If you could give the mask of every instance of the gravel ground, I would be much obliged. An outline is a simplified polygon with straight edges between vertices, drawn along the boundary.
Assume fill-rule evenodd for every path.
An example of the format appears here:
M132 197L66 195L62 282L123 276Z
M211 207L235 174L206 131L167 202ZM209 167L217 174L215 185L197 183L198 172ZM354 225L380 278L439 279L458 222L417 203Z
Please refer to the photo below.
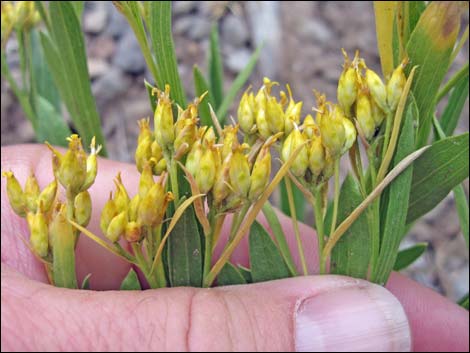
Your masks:
M290 85L296 98L304 101L305 114L314 102L312 88L324 91L330 97L335 97L337 80L341 72L342 56L339 48L343 47L351 54L358 48L370 67L380 72L380 63L376 48L375 27L372 2L251 2L217 1L211 2L175 1L173 8L173 27L179 67L188 96L193 96L192 68L196 63L205 73L211 21L219 19L222 50L226 77L225 88L229 87L236 74L244 67L257 45L266 41L259 64L249 83L259 87L263 75ZM88 1L83 20L93 90L102 119L110 158L123 161L132 161L138 131L136 120L151 115L142 78L151 78L134 36L124 19L109 2ZM468 251L463 240L455 211L453 197L449 197L413 227L404 242L404 247L423 241L429 242L429 251L406 271L411 277L456 301L469 290ZM26 121L16 100L2 79L1 88L1 145L34 141L34 134L30 124ZM18 68L18 59L15 41L9 41L9 65ZM458 68L468 59L468 42L455 61ZM468 131L468 112L459 125L459 131ZM465 186L468 195L468 180Z

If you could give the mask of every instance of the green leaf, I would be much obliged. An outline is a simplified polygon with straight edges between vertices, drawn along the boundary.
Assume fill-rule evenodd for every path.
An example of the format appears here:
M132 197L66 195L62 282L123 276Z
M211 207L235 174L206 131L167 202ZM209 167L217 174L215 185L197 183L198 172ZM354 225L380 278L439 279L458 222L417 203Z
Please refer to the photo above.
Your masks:
M236 266L229 262L227 262L220 272L217 278L217 282L218 286L234 285L245 284L247 283L245 279Z
M464 308L468 310L469 310L469 294L467 293L463 298L459 300L458 304Z
M165 84L169 84L171 88L170 95L179 106L185 107L187 103L181 79L178 70L178 65L176 57L172 34L171 19L171 1L153 1L148 4L148 20L149 30L152 42L153 49L163 85L161 90Z
M181 286L186 286L201 287L202 283L202 256L200 235L193 207L189 206L184 212L172 231L167 241L168 251L168 256L169 278L172 287Z
M298 220L300 221L304 221L305 215L305 197L295 184L292 187L293 196L294 198L294 202ZM283 213L287 215L287 216L291 216L286 187L285 180L284 178L280 184L281 199L280 203L280 207Z
M411 165L392 182L388 188L384 190L387 196L383 198L384 206L383 213L381 213L382 222L381 241L379 256L372 277L373 281L380 284L385 284L393 268L395 262L399 247L405 228L411 184L413 175L413 166ZM416 106L412 100L406 110L405 116L393 162L393 166L396 166L401 160L414 151L415 142L414 139L415 134L413 125L417 112Z
M469 174L469 134L467 133L460 135L446 138L442 140L435 142L414 162L413 173L413 178L408 208L407 223L412 222L432 209L457 185L467 178Z
M213 126L213 123L210 112L209 104L215 109L214 99L210 90L207 82L199 68L198 68L196 64L193 68L193 73L195 92L196 96L200 97L204 92L208 92L208 93L200 104L199 107L199 114L201 121L201 126Z
M50 21L49 16L47 12L46 8L43 3L43 1L34 1L36 10L37 10L46 26L48 31L52 30L51 29Z
M152 86L148 81L144 79L144 84L146 88L149 97L150 105L151 103L152 112L155 112L156 108L157 100L155 96L153 94L153 90L157 87Z
M223 68L219 42L218 28L217 24L213 24L210 36L210 52L208 65L209 69L210 92L211 91L213 95L215 105L213 108L217 112L221 104L224 96L223 87Z
M90 279L92 275L90 272L89 274L85 276L80 287L83 290L89 290L90 288Z
M371 240L367 218L365 212L353 223L336 244L332 250L330 270L331 274L340 274L358 278L366 278L370 256L370 248ZM342 222L363 200L357 181L349 174L344 181L341 188L338 207L338 225Z
M241 273L244 278L247 284L248 283L253 283L251 269L245 267L241 265L238 265L238 269L240 273Z
M131 268L126 276L123 280L120 286L120 290L142 290L141 285L136 272L135 272L133 268Z
M432 124L432 118L435 108L435 100L440 86L447 72L449 66L452 53L457 37L459 31L460 21L460 11L458 3L440 2L431 2L424 11L409 39L406 50L410 60L413 66L417 65L418 69L411 89L416 101L419 111L420 116L417 146L420 147L426 145Z
M389 76L393 70L393 50L392 43L395 13L398 1L374 1L374 9L376 29L377 43L381 62L382 72L385 77Z
M469 94L469 80L468 63L467 68L466 74L459 78L454 87L451 94L447 104L442 114L440 121L443 131L446 136L451 136L456 128L464 106Z
M298 275L298 273L287 242L286 237L276 213L269 201L267 201L263 206L262 210L265 217L266 217L267 221L276 241L282 256L288 268L290 273L294 276Z
M77 17L79 20L80 21L81 21L83 13L84 7L84 1L72 1L70 2L74 9Z
M261 52L262 46L259 46L250 58L248 63L242 71L238 75L233 82L222 102L217 110L217 117L222 124L225 120L229 109L241 88L244 86L254 69L259 58Z
M428 244L426 243L419 243L398 252L393 268L394 271L400 271L406 268L414 262L426 251Z
M259 222L255 221L251 227L249 238L249 248L252 279L254 283L290 277L289 271L279 251L271 237L264 227Z
M40 96L37 95L35 105L38 122L36 132L38 141L41 142L47 141L53 145L66 146L67 144L66 137L70 136L71 132L67 125L60 115L49 101Z
M92 139L95 135L97 144L103 146L102 153L106 156L105 143L101 128L99 115L97 111L95 101L92 95L83 35L75 10L70 2L51 2L49 6L52 32L52 36L48 37L42 33L41 39L49 68L52 72L56 85L65 103L73 121L86 146L90 145Z

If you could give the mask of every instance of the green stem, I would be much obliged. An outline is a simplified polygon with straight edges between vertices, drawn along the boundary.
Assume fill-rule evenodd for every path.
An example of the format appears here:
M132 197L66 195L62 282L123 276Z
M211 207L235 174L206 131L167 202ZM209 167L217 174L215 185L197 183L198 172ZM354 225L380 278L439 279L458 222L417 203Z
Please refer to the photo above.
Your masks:
M141 244L139 243L132 243L132 247L137 261L138 267L140 268L147 280L147 281L152 289L157 288L159 287L155 277L151 275L150 276L149 270L150 270L147 262L145 258L142 253Z
M384 136L384 140L382 148L382 161L384 158L389 144L391 132L393 124L393 118L394 114L391 111L387 113L386 120L386 127Z
M167 282L162 259L161 256L157 263L155 271L156 276L158 284L160 288L163 288L167 286ZM154 249L158 249L159 245L160 246L162 234L161 233L162 228L161 223L160 225L156 227L153 231ZM152 259L151 264L153 263L153 259L156 254L152 254Z
M298 226L296 211L293 194L292 189L292 185L290 179L287 177L284 178L286 188L291 218L293 226L299 252L303 273L306 277L308 275L308 271L303 247Z
M370 273L373 274L377 263L380 249L380 194L373 202L369 211L368 212L369 225L372 239L371 250ZM371 147L368 151L369 165L371 180L372 189L376 189L377 175L375 161L374 151Z
M215 215L215 211L212 207L209 213L209 220L211 228L211 232L205 236L205 251L204 255L203 276L203 283L206 283L205 279L206 279L208 274L209 274L211 268L212 254L212 241L214 237L215 223L216 225L217 218Z
M440 101L456 84L463 76L468 75L469 65L468 61L459 71L454 74L444 86L438 93L436 97L436 103Z
M164 156L169 167L170 176L171 190L175 198L174 203L177 206L179 203L179 195L178 178L177 163L175 163L171 157L171 153L167 151L164 155Z
M240 227L251 204L245 202L240 211L236 216L235 214L232 224L228 243L230 243L234 237Z
M324 239L324 230L323 207L323 203L321 193L321 185L313 187L313 191L314 199L313 205L315 220L316 229L318 241L318 257L320 265L320 274L324 274L326 271L326 261L323 257Z
M330 233L328 234L332 234L335 230L337 221L338 209L339 198L340 188L340 180L339 176L340 158L337 158L335 162L334 171L334 197L333 210L333 214Z

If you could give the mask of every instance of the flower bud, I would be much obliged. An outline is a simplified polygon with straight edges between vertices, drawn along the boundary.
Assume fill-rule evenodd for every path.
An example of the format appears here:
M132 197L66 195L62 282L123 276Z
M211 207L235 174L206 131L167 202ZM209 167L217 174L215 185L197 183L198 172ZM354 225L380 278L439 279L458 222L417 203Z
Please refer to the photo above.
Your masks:
M127 241L131 243L134 242L138 242L142 237L142 227L138 222L132 221L127 223L124 235L124 237Z
M291 156L300 146L306 142L306 139L303 135L298 129L294 129L288 136L284 142L282 146L281 153L282 160L285 162L289 160ZM305 144L301 149L299 153L293 162L291 166L291 170L294 175L298 177L303 177L308 167L308 152Z
M86 178L86 157L81 144L81 140L75 133L68 138L69 144L69 148L60 162L58 173L58 179L65 189L69 190L74 194L79 192Z
M167 170L166 160L163 158L156 163L153 160L153 173L156 175L160 175Z
M34 251L39 257L43 258L48 255L49 241L49 234L48 227L43 210L42 210L40 206L36 213L30 213L27 218L30 231L30 240L31 246Z
M385 118L385 114L383 110L376 104L374 100L370 100L371 110L372 117L374 121L376 127L379 127L382 123Z
M101 145L99 145L96 149L95 142L95 137L93 137L91 142L90 149L90 155L87 157L86 162L86 177L84 182L82 186L81 187L81 191L87 190L94 182L97 174L97 155L101 149Z
M130 200L126 189L122 183L121 177L119 173L115 180L116 190L114 198L114 202L119 213L127 209L129 205Z
M239 143L237 136L238 130L238 125L234 126L226 126L223 131L222 134L223 139L222 141L223 145L222 147L221 156L222 160L226 160L225 159L232 151L238 147Z
M176 137L174 143L174 150L178 151L185 143L187 146L184 151L185 154L191 147L196 140L197 130L197 118L187 118L185 119L181 119L176 122L175 127L175 131Z
M139 195L142 199L145 196L154 184L152 169L150 163L146 163L144 166L139 182Z
M330 154L326 153L325 160L325 165L323 170L323 174L322 176L324 180L328 180L334 173L334 166L335 162L333 158Z
M140 198L139 194L136 194L131 200L129 204L128 215L128 219L131 220L135 220L137 219L138 211L138 206L139 208L141 198Z
M113 242L117 242L120 238L120 237L124 235L126 228L128 220L127 211L123 211L120 213L112 219L109 225L105 234L105 235L109 240Z
M227 197L230 193L231 190L229 186L229 178L230 160L232 156L232 152L226 157L222 163L221 167L217 169L216 177L212 191L212 193L215 205L220 205Z
M85 228L87 226L90 220L92 212L92 205L91 198L89 192L85 190L77 195L74 200L75 214L74 214L76 222Z
M271 136L271 132L266 118L266 97L264 92L261 88L255 97L256 113L255 117L256 119L256 123L257 129L261 137L266 139Z
M325 150L322 143L320 136L313 138L309 145L308 150L308 154L309 168L312 173L316 176L321 174L325 166Z
M160 95L155 112L154 118L154 122L156 139L160 146L165 149L169 148L172 145L175 138L174 129L174 122L173 117L172 106L169 95L170 88L168 84L165 87L165 92L161 92Z
M356 135L357 135L355 126L354 125L348 118L344 118L343 120L343 124L345 132L345 135L346 139L341 154L343 154L347 152L352 146L356 140Z
M368 87L370 92L370 94L379 107L384 111L388 111L386 87L378 75L373 71L369 69L366 69L365 78Z
M203 151L201 158L198 162L198 166L195 175L195 180L200 192L205 194L208 193L213 186L215 181L216 173L216 164L215 156L214 152L210 146Z
M118 214L118 210L115 203L110 194L110 196L108 200L104 206L101 213L100 224L100 229L106 236L107 230L112 219Z
M311 114L308 114L305 118L303 124L303 132L306 137L306 138L311 139L315 136L319 136L320 132L318 127L313 118Z
M284 113L281 105L274 96L268 96L266 99L266 120L271 134L275 134L279 132L284 132L285 118Z
M157 206L158 200L164 198L165 192L163 186L159 183L154 183L145 195L140 196L141 200L139 204L137 215L137 220L141 225L146 226L152 226L156 225L157 218L159 211Z
M26 197L18 181L12 172L3 172L2 175L7 178L7 185L6 187L7 191L7 195L11 206L15 213L22 217L26 217Z
M366 139L369 140L372 138L375 132L375 124L374 120L372 116L371 105L368 95L366 91L361 90L359 93L356 105L356 118L358 122L361 131Z
M49 212L52 206L56 196L57 192L57 181L54 177L54 179L40 194L38 200L38 204L41 203L43 204L43 208L45 213Z
M332 113L325 113L321 120L320 127L322 142L324 146L332 156L336 157L340 155L345 143L346 138L343 123L344 115L338 105L336 106Z
M249 93L245 92L242 97L239 105L237 114L238 116L238 121L243 132L247 134L251 134L253 130L253 127L255 123L255 116L254 97L253 93Z
M230 178L230 184L235 194L243 198L247 197L250 186L250 168L247 156L242 153L243 146L241 146L234 151L230 160L229 174Z
M356 70L350 62L346 52L343 48L342 51L345 58L345 62L343 67L343 71L339 79L337 91L337 96L338 102L341 107L344 111L347 116L350 116L350 112L352 106L356 100L358 87L357 82Z
M139 172L142 172L144 164L148 163L148 162L152 156L151 149L151 147L153 144L150 138L145 138L140 141L137 146L135 154L135 159L137 168ZM153 142L156 143L156 141Z
M295 127L295 125L299 125L300 123L300 117L302 109L303 103L304 102L298 102L294 104L290 105L293 100L291 100L287 109L286 108L285 117L285 132L286 134L290 134Z
M254 201L263 193L269 181L271 170L271 155L268 147L263 147L258 155L253 167L250 178L250 190L248 196L249 200Z
M409 60L406 57L401 64L394 70L390 79L387 84L386 88L387 92L387 101L389 108L393 111L395 111L398 104L406 83L406 78L403 70Z
M167 192L161 197L157 198L157 203L156 201L155 207L157 211L157 213L154 226L155 225L160 225L163 221L164 216L165 216L168 205L168 203L174 200L174 196L171 192Z
M202 134L202 144L204 148L210 146L214 145L217 139L214 130L212 126L210 127L202 127L203 130L201 130Z
M152 131L151 133L149 118L145 118L138 121L139 131L138 139L137 141L137 145L138 145L144 140L148 138L148 139L152 140Z
M24 194L26 198L26 205L29 211L33 213L35 213L37 209L37 201L40 193L40 189L36 178L32 171L31 172L26 181L24 189Z
M187 157L185 165L188 171L194 176L195 176L199 168L201 157L202 159L203 151L202 146L200 141L196 141L194 144Z

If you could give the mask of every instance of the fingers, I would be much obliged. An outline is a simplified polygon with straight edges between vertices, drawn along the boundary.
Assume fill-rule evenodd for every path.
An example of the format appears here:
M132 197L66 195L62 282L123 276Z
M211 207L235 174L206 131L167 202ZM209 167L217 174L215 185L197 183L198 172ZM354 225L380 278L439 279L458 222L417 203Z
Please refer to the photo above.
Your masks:
M397 273L393 273L388 282L387 287L400 301L404 307L409 320L413 337L413 351L469 351L469 312L446 299L437 293Z
M154 290L139 292L105 292L73 291L56 288L26 279L3 265L2 270L1 292L2 327L1 334L2 350L113 350L229 351L305 351L361 351L365 350L382 351L406 350L410 348L410 338L409 327L401 305L386 289L363 281L337 276L305 277L288 279L246 286L236 286L212 289L178 288Z

